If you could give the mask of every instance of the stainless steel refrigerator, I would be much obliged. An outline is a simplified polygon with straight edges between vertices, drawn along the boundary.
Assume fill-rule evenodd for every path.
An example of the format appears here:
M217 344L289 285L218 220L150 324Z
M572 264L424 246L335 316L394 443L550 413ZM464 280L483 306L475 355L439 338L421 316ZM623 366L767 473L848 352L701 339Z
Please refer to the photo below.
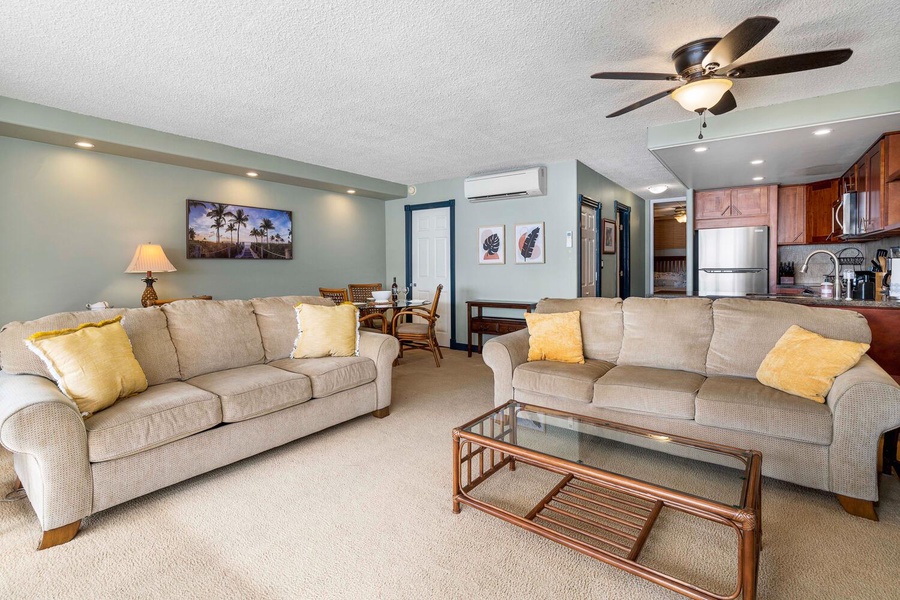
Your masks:
M753 293L762 294L768 293L769 241L769 228L765 226L732 228L704 229L698 231L698 292L700 296L742 296Z

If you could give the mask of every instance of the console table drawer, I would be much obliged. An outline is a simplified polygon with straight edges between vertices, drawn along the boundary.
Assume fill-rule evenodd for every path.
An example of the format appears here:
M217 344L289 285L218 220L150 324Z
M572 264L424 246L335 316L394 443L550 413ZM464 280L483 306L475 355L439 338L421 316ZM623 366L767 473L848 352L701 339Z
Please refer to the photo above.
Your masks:
M473 318L471 326L472 333L492 334L505 334L521 330L526 328L526 323L525 319L506 318L486 317L484 318Z

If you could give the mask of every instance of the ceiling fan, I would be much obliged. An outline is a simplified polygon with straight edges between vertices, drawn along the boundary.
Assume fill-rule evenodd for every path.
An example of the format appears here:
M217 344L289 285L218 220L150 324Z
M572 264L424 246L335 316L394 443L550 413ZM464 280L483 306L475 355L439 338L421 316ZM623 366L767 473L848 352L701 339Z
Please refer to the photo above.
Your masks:
M591 75L593 79L639 80L680 81L682 85L655 94L609 114L607 118L616 117L670 95L685 109L702 114L707 111L715 115L724 114L736 108L736 100L730 90L734 80L797 72L838 65L848 60L852 54L852 49L839 49L786 56L731 66L737 60L756 45L780 22L773 17L757 16L746 19L722 38L706 38L690 42L678 48L671 56L677 74L627 72L601 72Z

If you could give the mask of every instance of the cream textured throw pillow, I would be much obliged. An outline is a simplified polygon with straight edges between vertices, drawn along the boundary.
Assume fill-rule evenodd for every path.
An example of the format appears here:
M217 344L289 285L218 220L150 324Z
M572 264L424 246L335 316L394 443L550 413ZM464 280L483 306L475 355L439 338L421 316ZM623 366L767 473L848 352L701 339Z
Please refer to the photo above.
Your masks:
M135 358L129 338L120 322L122 316L110 320L84 324L76 328L35 333L25 341L26 346L43 360L62 392L76 403L83 415L88 416L112 405L119 399L147 390L148 385L146 377L140 365Z
M298 333L291 357L295 359L306 358L317 358L330 356L343 357L359 355L359 311L353 304L344 304L337 306L328 306L300 303L295 308L297 317Z

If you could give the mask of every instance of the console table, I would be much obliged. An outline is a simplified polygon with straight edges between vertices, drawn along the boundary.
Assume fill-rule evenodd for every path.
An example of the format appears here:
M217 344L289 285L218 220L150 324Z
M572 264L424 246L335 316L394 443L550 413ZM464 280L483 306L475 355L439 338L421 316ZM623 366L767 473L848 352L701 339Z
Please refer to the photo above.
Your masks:
M502 309L520 309L530 313L534 308L537 302L503 300L471 300L466 302L467 306L468 328L467 346L468 356L472 357L472 334L478 334L478 352L483 351L483 334L500 335L520 330L526 328L525 318L515 318L492 316L484 316L483 312L485 308ZM473 309L477 310L473 316Z

